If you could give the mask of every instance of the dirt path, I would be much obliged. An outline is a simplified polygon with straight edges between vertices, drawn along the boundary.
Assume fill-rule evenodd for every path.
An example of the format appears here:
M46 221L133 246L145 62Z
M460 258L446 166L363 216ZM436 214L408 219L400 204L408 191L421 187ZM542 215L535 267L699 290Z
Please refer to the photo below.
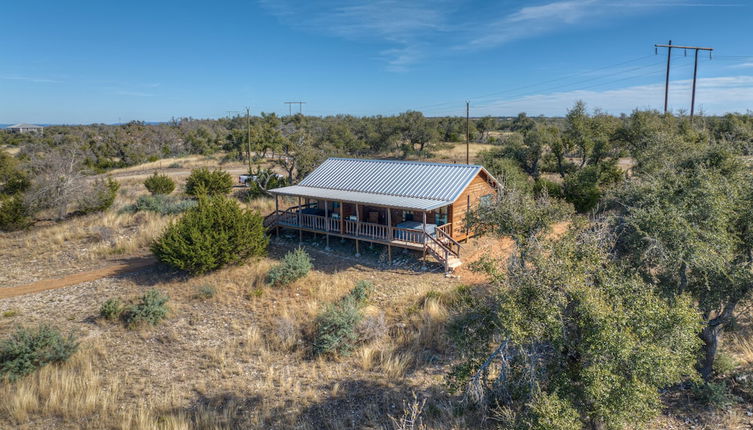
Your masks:
M63 277L42 280L27 284L13 287L4 288L0 288L0 299L35 293L75 285L82 283L96 280L107 277L111 277L133 272L150 265L157 263L153 256L147 257L134 257L117 260L108 266L93 270L81 272Z

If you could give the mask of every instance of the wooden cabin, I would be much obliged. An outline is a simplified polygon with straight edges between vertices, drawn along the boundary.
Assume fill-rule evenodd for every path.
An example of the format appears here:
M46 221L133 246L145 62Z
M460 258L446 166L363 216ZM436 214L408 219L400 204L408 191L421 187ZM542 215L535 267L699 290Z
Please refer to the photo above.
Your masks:
M358 254L361 240L386 245L390 259L393 246L422 251L433 256L449 270L461 264L461 243L472 235L465 227L465 213L484 202L493 200L497 191L497 181L482 166L408 161L329 158L298 184L270 190L275 197L275 211L265 219L265 226L276 231L282 228L299 230L299 239L304 231L326 234L328 247L330 236L355 240ZM291 202L295 205L283 209L280 205L281 200Z

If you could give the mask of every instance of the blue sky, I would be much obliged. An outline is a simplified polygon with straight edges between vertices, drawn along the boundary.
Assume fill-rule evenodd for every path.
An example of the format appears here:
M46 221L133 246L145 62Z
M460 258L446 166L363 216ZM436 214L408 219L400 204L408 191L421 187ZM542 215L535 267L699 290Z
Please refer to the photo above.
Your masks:
M614 114L638 108L662 108L665 50L654 56L653 44L668 42L715 47L713 60L701 54L697 108L709 113L753 110L753 2L746 0L642 0L454 1L344 0L311 1L281 0L196 2L192 1L22 1L8 2L3 6L0 39L0 122L74 123L113 122L133 120L162 121L175 117L217 118L250 105L252 111L287 113L286 100L304 100L303 113L318 115L349 113L357 115L390 114L416 108L430 115L464 115L464 100L470 100L473 115L513 115L523 110L533 115L562 115L577 99ZM689 109L693 53L673 52L670 106L673 110Z

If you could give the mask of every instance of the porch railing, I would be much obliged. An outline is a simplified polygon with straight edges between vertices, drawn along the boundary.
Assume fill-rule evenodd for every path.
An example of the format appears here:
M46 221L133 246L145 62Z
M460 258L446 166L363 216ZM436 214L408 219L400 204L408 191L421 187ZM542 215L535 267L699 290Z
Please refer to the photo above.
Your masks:
M302 206L274 212L266 217L264 223L265 227L282 226L301 227L323 232L337 232L355 238L366 240L409 243L419 245L447 267L450 257L459 257L462 246L450 236L451 224L446 224L436 228L434 234L429 234L422 230L401 228L378 224L334 218L310 214L304 214L300 212Z

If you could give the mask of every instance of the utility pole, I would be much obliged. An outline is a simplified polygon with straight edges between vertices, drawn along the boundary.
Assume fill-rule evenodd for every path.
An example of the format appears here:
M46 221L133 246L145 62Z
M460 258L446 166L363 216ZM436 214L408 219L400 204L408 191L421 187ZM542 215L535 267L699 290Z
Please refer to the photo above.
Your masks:
M286 104L289 106L289 115L292 115L292 105L294 104L298 104L299 106L299 113L302 113L302 105L306 103L307 102L301 101L287 101L283 103Z
M693 82L692 87L691 106L690 117L692 121L694 114L694 109L697 79L698 61L698 55L699 51L709 51L709 58L711 58L711 53L715 48L689 46L673 45L670 40L668 45L656 44L654 48L664 47L668 48L667 71L665 89L665 114L667 110L668 90L669 84L670 53L672 48L681 49L690 49L695 51Z
M668 43L667 58L666 74L665 85L664 110L665 115L668 111L668 92L669 88L670 70L670 65L672 45L672 41L670 39ZM655 49L658 48L658 45L655 45Z
M251 128L250 115L250 108L246 106L246 115L248 134L248 157L249 175L252 174L252 146Z
M470 139L469 118L469 101L466 101L466 164L470 164L469 161L469 144Z

